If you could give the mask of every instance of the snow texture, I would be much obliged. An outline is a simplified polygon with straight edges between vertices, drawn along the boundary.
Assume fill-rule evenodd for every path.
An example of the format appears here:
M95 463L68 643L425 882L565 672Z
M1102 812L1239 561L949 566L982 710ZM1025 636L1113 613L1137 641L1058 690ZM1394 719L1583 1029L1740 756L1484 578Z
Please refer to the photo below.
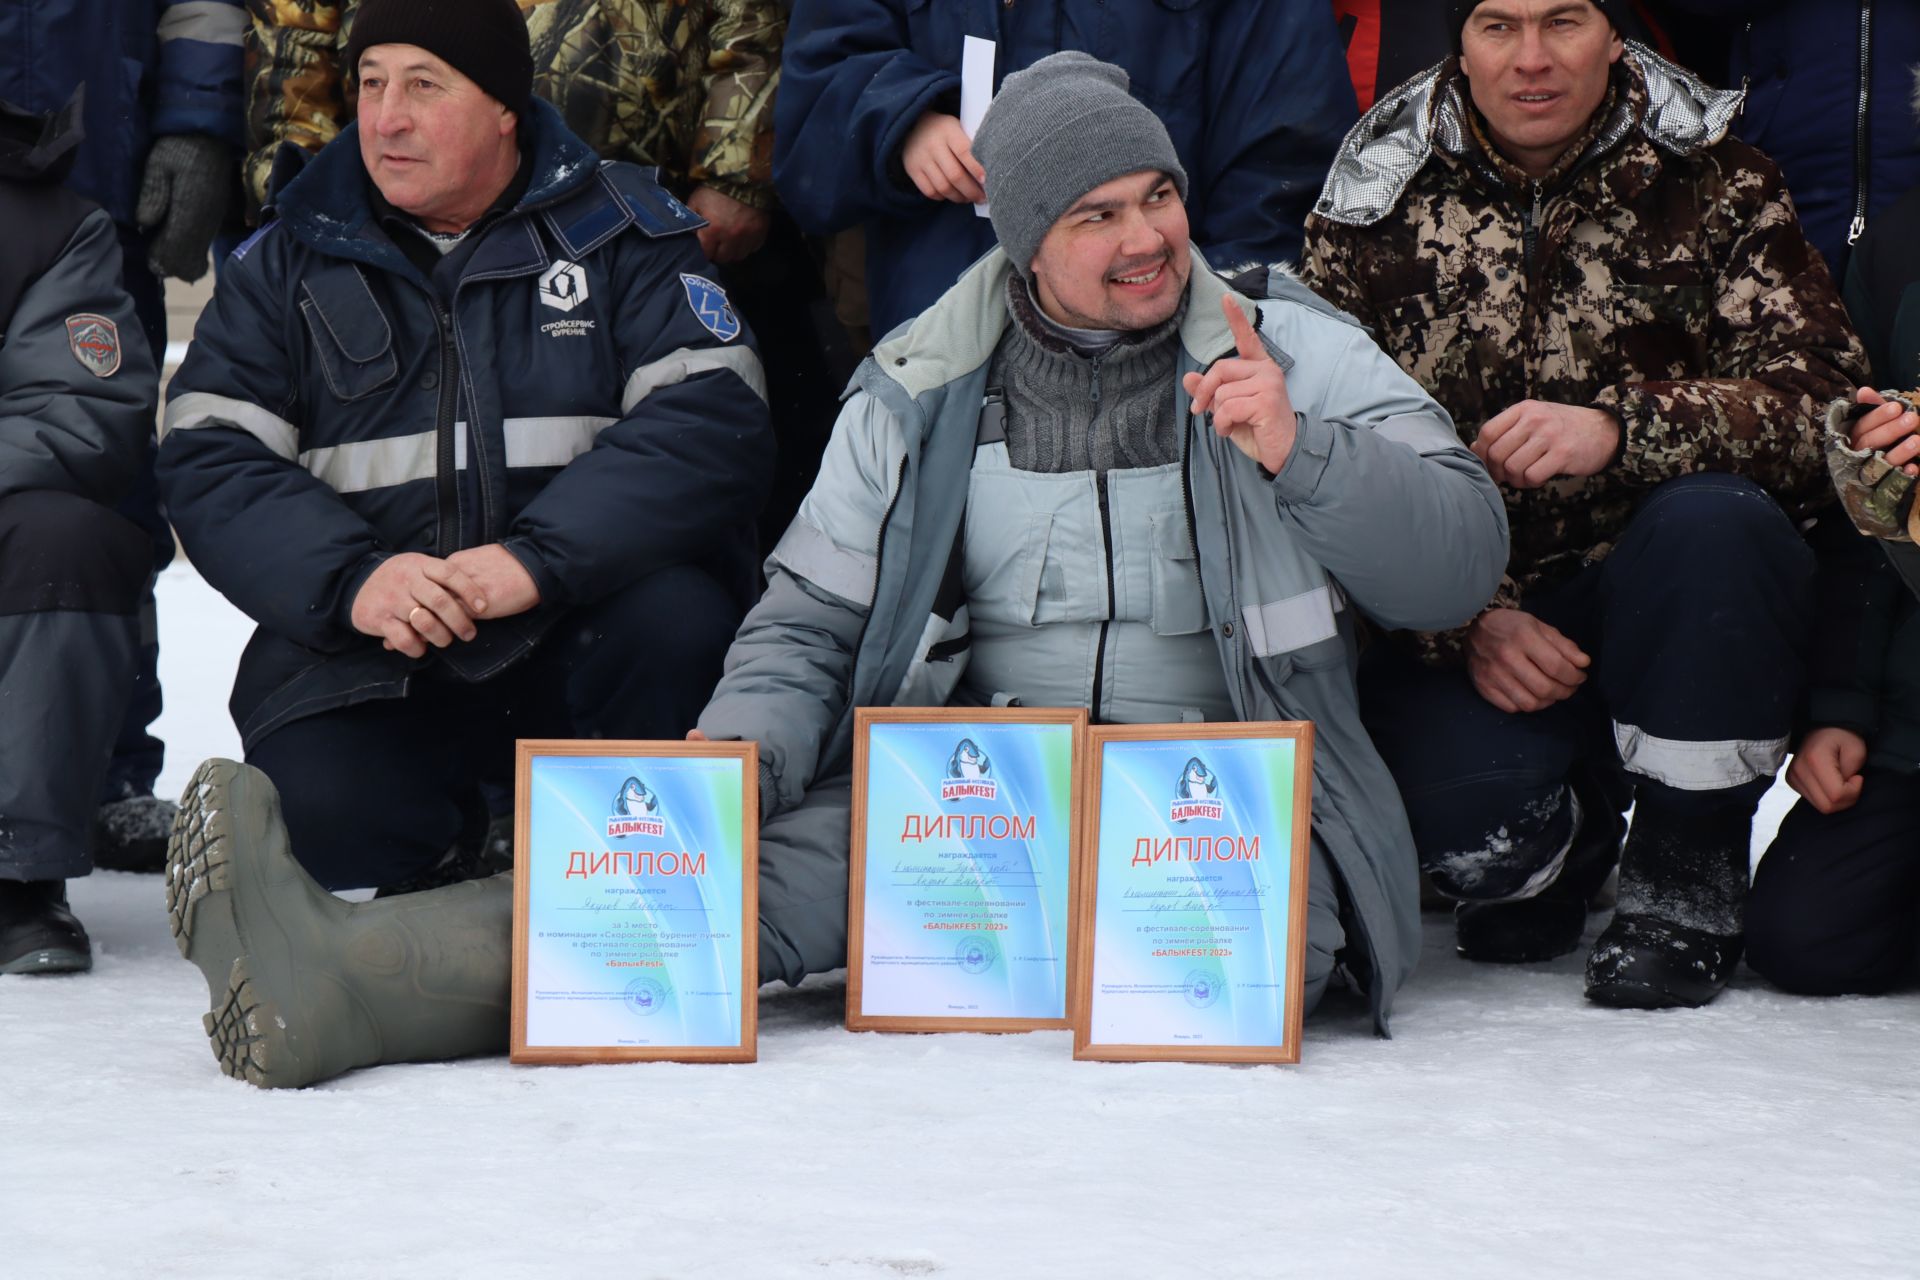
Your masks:
M1398 1001L1393 1041L1375 1039L1359 1001L1337 995L1309 1026L1299 1068L1074 1063L1068 1034L907 1036L846 1033L838 978L764 994L758 1064L515 1068L502 1059L376 1068L300 1093L263 1093L219 1074L199 1026L206 988L168 939L160 877L102 873L73 885L74 906L96 940L95 972L68 978L0 978L0 1138L9 1183L0 1198L0 1277L509 1277L608 1273L640 1277L1265 1277L1276 1276L1909 1277L1920 1273L1920 994L1833 1001L1789 998L1748 973L1706 1010L1658 1013L1598 1009L1580 998L1580 954L1544 966L1474 966L1453 957L1447 919L1428 917L1421 969ZM171 789L207 754L238 751L223 705L245 627L188 569L165 574L160 597ZM1759 825L1763 843L1785 806L1776 792Z

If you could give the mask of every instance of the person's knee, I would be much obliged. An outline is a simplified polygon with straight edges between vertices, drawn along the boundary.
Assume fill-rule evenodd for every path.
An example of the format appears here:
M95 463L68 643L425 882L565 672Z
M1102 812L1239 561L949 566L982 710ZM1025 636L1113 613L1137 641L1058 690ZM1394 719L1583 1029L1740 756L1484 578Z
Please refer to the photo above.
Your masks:
M106 507L74 494L32 489L0 498L0 590L11 606L0 611L24 611L37 607L120 614L136 613L150 572L151 550L148 538L138 527Z
M1914 940L1911 930L1870 926L1865 921L1844 929L1809 915L1805 902L1762 890L1751 897L1745 916L1747 966L1780 989L1798 995L1880 994L1899 984L1911 968Z
M1639 557L1669 577L1711 586L1733 572L1766 570L1810 577L1815 559L1783 510L1764 490L1747 478L1719 473L1699 473L1671 480L1657 488L1635 515L1623 540L1638 544Z
M718 580L695 566L676 566L651 574L583 612L574 622L579 664L592 685L663 684L668 691L686 691L703 681L706 687L685 694L698 705L706 699L741 619L740 606Z
M684 565L662 569L618 592L596 620L601 631L617 629L620 643L637 646L651 662L690 667L722 658L742 618L740 606L723 584L699 567Z

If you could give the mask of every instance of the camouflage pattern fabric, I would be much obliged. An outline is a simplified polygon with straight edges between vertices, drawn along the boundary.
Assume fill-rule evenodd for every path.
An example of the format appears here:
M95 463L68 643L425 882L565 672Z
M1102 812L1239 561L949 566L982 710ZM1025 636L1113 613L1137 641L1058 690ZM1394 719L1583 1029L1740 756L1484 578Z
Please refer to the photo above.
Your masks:
M1531 183L1468 128L1459 154L1437 147L1389 213L1369 226L1350 226L1310 216L1303 274L1323 296L1362 321L1386 351L1448 410L1468 444L1487 420L1526 398L1605 409L1621 420L1624 440L1616 461L1595 477L1557 479L1534 491L1504 488L1513 542L1507 582L1495 604L1513 605L1604 556L1649 492L1665 480L1706 469L1747 475L1799 517L1832 500L1820 443L1826 404L1866 379L1866 360L1827 269L1802 232L1777 168L1756 150L1729 138L1684 155L1655 146L1633 123L1647 109L1644 79L1624 61L1616 70L1614 91L1567 171ZM1434 104L1472 115L1458 73ZM1426 639L1429 659L1455 658L1462 632Z
M244 167L248 222L253 222L266 195L274 151L285 141L315 152L332 140L352 116L352 91L341 64L355 0L247 0L248 27L243 40L246 107L246 152Z
M527 19L536 67L535 92L559 108L570 127L606 158L660 166L664 182L682 196L701 184L755 208L771 208L772 108L785 22L778 0L517 0ZM251 213L264 199L274 151L287 140L314 151L332 139L352 116L352 91L342 57L356 0L247 0L251 21L247 38L248 150L246 174Z
M1826 411L1824 443L1827 466L1842 506L1856 527L1865 535L1895 543L1920 543L1920 512L1913 503L1915 481L1878 452L1854 449L1849 442L1852 424L1872 408L1855 402L1850 395L1835 399ZM1920 411L1920 392L1882 391L1883 397Z

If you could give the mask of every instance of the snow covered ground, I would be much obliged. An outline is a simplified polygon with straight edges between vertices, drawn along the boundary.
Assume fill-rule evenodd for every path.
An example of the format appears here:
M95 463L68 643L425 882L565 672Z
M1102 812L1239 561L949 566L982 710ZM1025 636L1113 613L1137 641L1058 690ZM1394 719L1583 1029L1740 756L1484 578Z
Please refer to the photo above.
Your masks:
M1600 1010L1580 999L1579 956L1542 966L1491 969L1456 960L1444 918L1429 919L1422 969L1400 998L1392 1042L1374 1039L1358 1002L1337 1000L1308 1026L1303 1065L1292 1069L1074 1063L1068 1035L902 1037L844 1032L838 980L764 995L757 1065L516 1068L501 1060L380 1068L297 1094L267 1094L220 1076L198 1026L206 988L167 937L159 878L103 873L74 885L74 905L95 938L96 970L78 978L0 978L1 1277L278 1275L291 1277L566 1276L596 1265L623 1277L798 1277L1739 1276L1915 1277L1920 1263L1920 995L1815 1002L1782 996L1748 973L1707 1010L1654 1014ZM189 568L164 577L160 598L170 791L203 755L237 752L224 698L246 628Z

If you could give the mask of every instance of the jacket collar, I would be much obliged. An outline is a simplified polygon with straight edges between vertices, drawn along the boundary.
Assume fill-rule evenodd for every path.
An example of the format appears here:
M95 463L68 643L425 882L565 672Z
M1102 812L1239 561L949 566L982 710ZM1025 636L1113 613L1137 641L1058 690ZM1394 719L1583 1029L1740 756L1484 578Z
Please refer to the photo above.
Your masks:
M379 228L370 195L371 185L359 155L357 122L349 125L287 184L274 201L275 211L295 237L322 253L362 261L385 269L414 274L406 257ZM567 128L556 109L536 98L520 120L530 172L526 192L514 206L513 213L522 213L559 201L593 179L600 162L595 152Z
M1459 87L1456 61L1450 58L1383 97L1351 130L1339 149L1314 212L1325 219L1346 225L1369 226L1391 213L1412 179L1439 151L1458 157L1475 147L1465 113L1470 110ZM1622 106L1630 100L1638 109L1624 127L1603 129L1602 142L1615 147L1635 133L1658 148L1677 155L1691 155L1722 140L1745 99L1742 90L1718 90L1639 43L1628 40L1622 64L1628 83Z

